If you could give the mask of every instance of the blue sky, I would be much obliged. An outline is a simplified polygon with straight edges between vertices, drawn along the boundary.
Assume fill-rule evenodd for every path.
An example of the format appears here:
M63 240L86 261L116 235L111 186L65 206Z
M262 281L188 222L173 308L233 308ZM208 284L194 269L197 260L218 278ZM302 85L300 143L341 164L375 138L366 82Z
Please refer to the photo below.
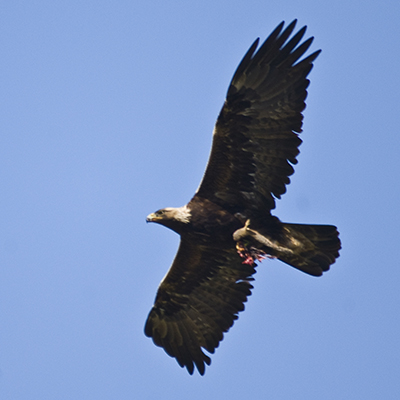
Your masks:
M116 1L38 1L3 2L0 8L0 288L0 399L187 399L304 399L375 398L398 399L400 394L399 305L399 174L398 170L400 95L400 3L396 1L234 1ZM158 285L171 263L180 240L176 234L160 226L145 223L146 215L161 207L183 205L191 198L202 177L210 149L212 129L236 66L256 36L264 39L281 20L289 22L296 17L315 39L311 50L323 49L312 70L299 163L287 192L277 204L276 215L286 222L330 223L338 226L344 247L336 264L322 278L309 277L279 262L266 260L257 269L255 288L244 311L217 350L204 377L191 376L142 333Z

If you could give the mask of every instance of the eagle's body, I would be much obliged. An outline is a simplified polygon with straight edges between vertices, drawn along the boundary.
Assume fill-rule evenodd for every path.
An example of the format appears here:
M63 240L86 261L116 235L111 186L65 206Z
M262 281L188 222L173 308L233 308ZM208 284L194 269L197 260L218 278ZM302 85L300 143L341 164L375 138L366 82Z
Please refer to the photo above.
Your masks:
M268 256L276 258L308 274L318 276L329 269L339 255L340 243L336 227L329 225L308 225L284 223L270 213L276 201L285 191L299 151L302 116L309 82L306 78L319 51L298 62L312 42L312 38L299 45L305 31L305 26L287 42L295 26L295 21L282 31L283 23L279 25L256 53L257 41L252 45L240 64L229 87L227 97L214 129L212 150L205 174L197 192L188 204L179 208L166 208L149 215L146 221L159 223L177 232L181 237L180 247L171 268L159 286L155 303L146 322L145 333L192 374L195 365L202 375L206 365L212 361L201 349L213 353L226 332L232 325L251 292L256 261Z

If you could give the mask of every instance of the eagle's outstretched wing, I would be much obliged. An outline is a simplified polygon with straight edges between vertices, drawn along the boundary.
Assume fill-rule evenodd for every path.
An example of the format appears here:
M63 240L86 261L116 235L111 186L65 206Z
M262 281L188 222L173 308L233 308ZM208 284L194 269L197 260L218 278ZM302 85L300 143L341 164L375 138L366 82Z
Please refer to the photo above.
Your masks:
M161 283L158 290L154 306L150 312L145 327L145 334L153 339L155 344L164 348L169 355L176 358L181 367L186 367L191 375L195 365L201 375L205 373L205 364L209 365L212 361L202 350L202 348L212 354L223 337L223 333L229 329L237 318L237 314L244 309L244 304L251 293L252 286L249 282L255 272L254 268L255 264L243 264L234 247L225 249L210 242L200 244L195 240L189 240L182 238L177 255L167 275Z
M303 117L301 113L305 107L306 89L309 83L307 76L312 67L312 63L321 51L316 52L299 62L299 60L311 45L313 37L300 44L306 30L305 26L288 41L296 23L296 19L283 31L283 21L266 40L257 52L258 39L254 42L236 70L228 90L226 100L215 125L211 154L204 176L196 195L210 200L233 212L248 210L266 211L275 208L274 197L279 198L286 190L285 186L290 182L289 177L294 171L291 164L295 164L301 139L297 135L301 130Z

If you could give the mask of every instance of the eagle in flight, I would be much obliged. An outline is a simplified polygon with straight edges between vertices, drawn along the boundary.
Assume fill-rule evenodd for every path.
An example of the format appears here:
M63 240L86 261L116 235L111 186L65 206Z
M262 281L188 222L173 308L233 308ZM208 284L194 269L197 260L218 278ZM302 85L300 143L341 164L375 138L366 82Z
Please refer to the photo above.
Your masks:
M188 204L179 208L163 208L147 216L147 222L155 222L171 229L180 235L179 249L169 271L159 286L154 304L145 325L145 334L192 374L195 366L202 376L212 359L203 352L213 353L238 316L251 293L253 276L257 261L266 257L276 258L297 269L313 276L319 276L335 262L341 246L336 227L331 225L313 225L284 223L270 213L275 207L275 198L280 198L290 181L301 140L298 135L302 130L303 111L309 83L307 77L320 50L301 59L313 41L312 37L302 42L306 26L291 37L296 24L296 19L284 29L284 22L278 25L257 51L259 38L253 43L240 63L230 83L225 101L214 128L211 154L201 184Z

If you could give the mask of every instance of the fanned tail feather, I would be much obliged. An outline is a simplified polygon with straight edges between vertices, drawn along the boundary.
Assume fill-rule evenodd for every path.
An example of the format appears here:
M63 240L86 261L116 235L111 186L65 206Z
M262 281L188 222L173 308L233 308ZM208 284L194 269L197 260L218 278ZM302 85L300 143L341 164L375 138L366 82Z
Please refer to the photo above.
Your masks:
M285 234L289 239L288 248L293 251L278 254L277 258L293 267L311 275L320 276L323 272L328 271L330 267L339 255L339 251L341 248L341 243L338 236L339 234L336 227L331 225L319 225L293 224L283 223Z

